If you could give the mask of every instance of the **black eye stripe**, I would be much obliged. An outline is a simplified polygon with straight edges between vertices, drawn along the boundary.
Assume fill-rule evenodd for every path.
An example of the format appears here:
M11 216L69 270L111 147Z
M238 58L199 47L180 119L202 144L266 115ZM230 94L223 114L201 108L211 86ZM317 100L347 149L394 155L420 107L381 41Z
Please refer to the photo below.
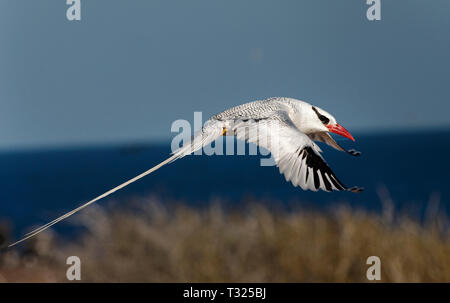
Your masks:
M319 118L324 124L328 124L329 123L329 119L326 117L322 115L320 115Z
M314 107L312 107L312 108L317 115L319 119L320 119L322 123L327 124L331 121L326 117L320 114L316 108Z

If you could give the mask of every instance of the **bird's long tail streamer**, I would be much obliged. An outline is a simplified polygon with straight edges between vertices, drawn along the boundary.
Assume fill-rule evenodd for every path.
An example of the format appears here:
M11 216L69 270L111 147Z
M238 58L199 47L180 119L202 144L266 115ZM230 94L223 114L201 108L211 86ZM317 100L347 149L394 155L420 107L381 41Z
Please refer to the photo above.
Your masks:
M7 246L10 247L14 246L24 241L33 237L47 229L57 223L67 218L88 206L97 201L119 190L153 172L165 165L181 157L179 153L175 153L169 158L148 170L133 178L125 182L110 190L82 205L69 212L46 224L28 233L21 239Z

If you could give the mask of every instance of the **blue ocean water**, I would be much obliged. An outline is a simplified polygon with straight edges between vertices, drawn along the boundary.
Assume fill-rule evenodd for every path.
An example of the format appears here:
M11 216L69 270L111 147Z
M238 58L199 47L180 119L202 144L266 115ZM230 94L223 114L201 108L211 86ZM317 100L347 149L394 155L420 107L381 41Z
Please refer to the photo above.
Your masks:
M317 207L324 207L334 204L345 203L370 210L379 211L382 206L376 190L383 186L387 187L396 209L412 211L419 215L424 213L431 196L440 197L441 211L449 210L450 198L449 179L450 131L401 134L377 134L356 136L357 142L339 141L344 146L362 151L361 157L353 157L321 144L323 155L340 180L348 186L356 185L365 187L365 191L359 194L338 191L334 193L303 191L287 182L275 166L260 167L260 156L190 156L170 164L107 198L116 200L153 195L165 200L175 200L194 205L206 204L217 198L230 205L236 205L249 198L259 199L273 203L307 205ZM0 221L5 220L15 226L15 233L23 231L29 226L44 223L142 172L167 158L170 152L170 143L162 144L134 145L24 151L10 151L0 153ZM104 206L108 201L100 201Z

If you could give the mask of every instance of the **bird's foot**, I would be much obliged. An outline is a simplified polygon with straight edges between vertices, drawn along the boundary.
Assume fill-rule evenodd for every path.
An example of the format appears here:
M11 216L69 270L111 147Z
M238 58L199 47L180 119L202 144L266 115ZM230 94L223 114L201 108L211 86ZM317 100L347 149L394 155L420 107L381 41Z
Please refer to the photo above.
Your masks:
M349 149L351 150L347 150L347 154L348 153L353 156L360 156L361 154L361 152L353 149Z
M354 187L347 189L349 191L355 193L359 193L363 191L364 189L365 188L361 187L354 186Z

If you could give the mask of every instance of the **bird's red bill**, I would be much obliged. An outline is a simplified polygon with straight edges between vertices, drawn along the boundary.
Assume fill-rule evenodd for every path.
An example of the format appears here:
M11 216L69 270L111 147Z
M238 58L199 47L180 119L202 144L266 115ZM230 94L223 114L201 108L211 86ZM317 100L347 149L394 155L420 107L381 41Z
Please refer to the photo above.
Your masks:
M340 135L349 139L353 141L355 141L355 140L351 134L343 127L337 123L333 125L328 125L327 128L328 128L330 132Z

